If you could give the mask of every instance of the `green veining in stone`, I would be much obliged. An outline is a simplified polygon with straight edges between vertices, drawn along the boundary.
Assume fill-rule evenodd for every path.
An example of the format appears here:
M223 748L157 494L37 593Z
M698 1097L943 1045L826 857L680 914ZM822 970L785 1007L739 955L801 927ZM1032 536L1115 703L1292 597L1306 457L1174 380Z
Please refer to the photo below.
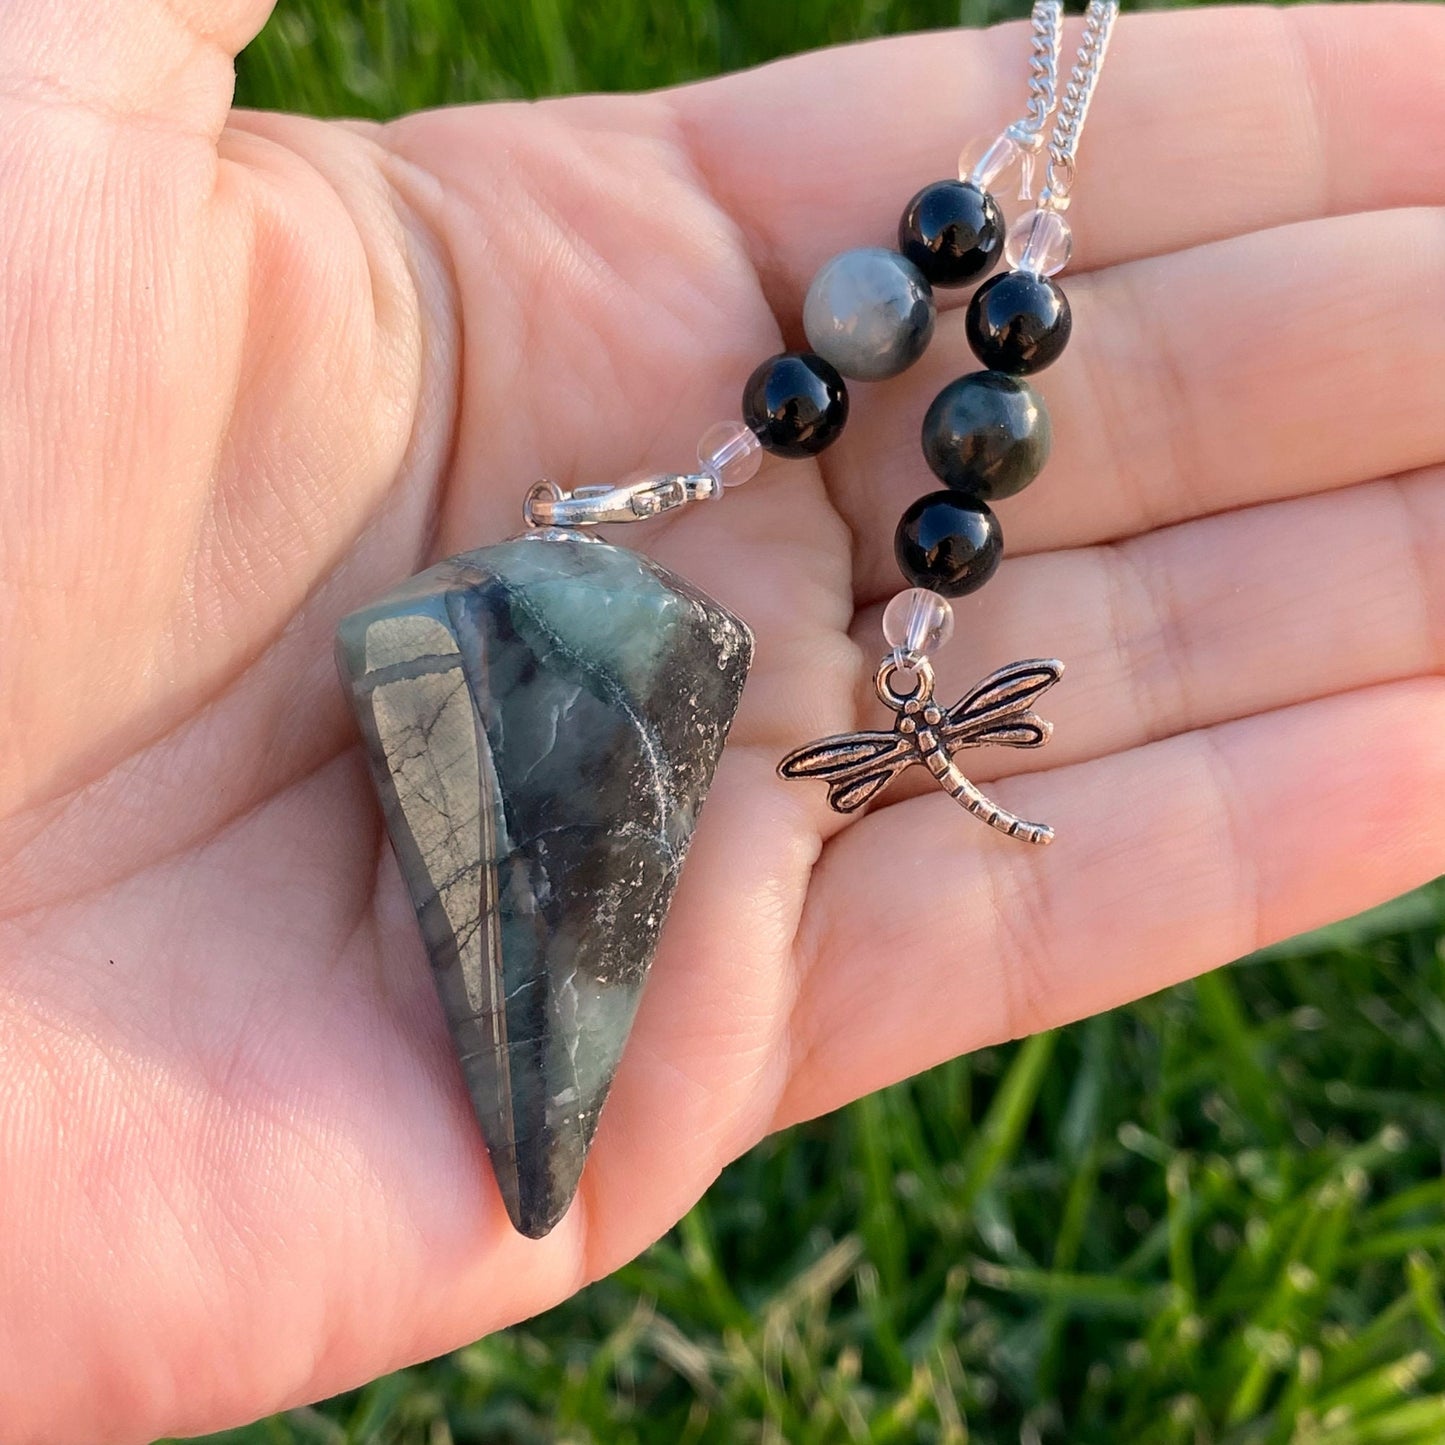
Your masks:
M686 851L751 662L752 638L741 621L683 581L636 553L567 534L544 532L450 558L343 620L338 632L337 660L361 730L389 833L413 902L469 1090L510 1216L523 1234L544 1235L566 1212L627 1037Z

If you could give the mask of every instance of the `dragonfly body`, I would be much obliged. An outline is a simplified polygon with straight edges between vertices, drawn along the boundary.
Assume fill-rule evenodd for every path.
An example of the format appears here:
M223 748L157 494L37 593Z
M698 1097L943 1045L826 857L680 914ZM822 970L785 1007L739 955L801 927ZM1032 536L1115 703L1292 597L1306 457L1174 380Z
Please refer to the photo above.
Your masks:
M886 658L876 678L879 695L897 714L892 732L859 732L835 735L797 750L782 761L778 770L784 778L814 778L828 782L830 806L843 813L859 810L901 770L921 762L949 795L980 820L1010 836L1039 845L1053 841L1053 830L1046 825L1026 821L1000 807L980 791L954 762L953 754L965 748L993 744L1022 747L1041 746L1051 736L1052 726L1031 709L1033 701L1062 675L1062 664L1052 660L1031 660L1010 665L989 676L953 708L942 709L932 701L933 673L926 661L914 668L915 685L911 693L898 693L892 682L900 667Z
M924 765L947 793L977 818L1000 831L1029 842L1042 845L1053 841L1053 830L1046 825L1028 822L1002 808L987 797L956 765L936 728L926 724L915 732ZM925 709L925 716L937 709Z

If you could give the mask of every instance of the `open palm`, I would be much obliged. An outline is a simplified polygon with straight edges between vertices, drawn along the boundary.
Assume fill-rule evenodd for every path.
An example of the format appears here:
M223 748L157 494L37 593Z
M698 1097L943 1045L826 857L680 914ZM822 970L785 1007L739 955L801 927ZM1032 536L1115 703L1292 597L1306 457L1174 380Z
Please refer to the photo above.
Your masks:
M962 1051L1097 1011L1408 888L1445 865L1445 471L1445 149L1445 13L1391 8L1194 13L1126 20L1091 125L1076 211L1075 344L1041 383L1055 420L1055 458L1036 487L1001 509L1011 557L937 661L945 693L1020 655L1061 655L1071 672L1048 700L1057 739L1042 755L977 757L992 793L1059 832L1051 850L1023 848L972 822L943 795L907 791L848 825L828 815L821 792L775 778L783 750L865 719L896 514L929 483L916 448L920 415L943 382L972 367L958 309L945 314L926 360L898 382L855 391L854 422L824 463L776 464L736 494L625 535L749 620L758 657L575 1208L541 1243L512 1233L489 1174L330 661L336 619L430 559L517 531L519 498L538 474L569 485L689 462L698 432L730 414L750 367L793 335L807 278L836 249L887 239L902 200L1017 107L1024 39L1017 29L870 44L671 94L426 113L380 128L228 112L232 57L265 18L259 0L16 0L0 37L0 321L0 1411L9 1441L129 1441L214 1427L338 1389L537 1311L627 1259L674 1222L728 1161L766 1133Z

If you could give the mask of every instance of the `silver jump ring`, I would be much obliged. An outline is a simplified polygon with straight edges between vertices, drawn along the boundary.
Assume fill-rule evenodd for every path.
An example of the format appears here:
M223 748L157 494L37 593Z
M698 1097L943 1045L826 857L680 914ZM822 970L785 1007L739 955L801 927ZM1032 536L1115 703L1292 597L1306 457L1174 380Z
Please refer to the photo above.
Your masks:
M910 701L925 705L932 697L935 679L932 667L927 658L920 658L911 665L900 661L892 652L883 658L875 676L875 688L881 701L896 711L901 711ZM911 674L914 683L910 690L901 693L892 683L896 674Z

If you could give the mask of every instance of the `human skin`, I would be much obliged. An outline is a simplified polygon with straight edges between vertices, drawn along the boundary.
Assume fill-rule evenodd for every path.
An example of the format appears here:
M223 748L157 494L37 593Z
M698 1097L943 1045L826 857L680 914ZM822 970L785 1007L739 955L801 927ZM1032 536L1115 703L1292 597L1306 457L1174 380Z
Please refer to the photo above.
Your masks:
M335 620L429 560L516 531L520 495L539 474L569 485L689 462L698 433L734 408L751 365L792 340L813 269L839 248L887 240L905 199L1018 109L1025 42L1020 28L865 44L670 93L438 111L379 127L230 112L233 56L266 19L252 0L11 0L0 41L0 955L0 1413L7 1445L101 1445L206 1431L335 1391L535 1313L638 1253L758 1138L956 1054L1097 1012L1404 891L1445 869L1445 406L1445 46L1445 11L1381 6L1179 12L1122 22L1082 149L1071 350L1038 382L1055 418L1055 455L1039 482L1000 507L1011 554L936 663L948 699L1003 661L1057 654L1070 671L1046 701L1058 733L1041 753L979 752L976 776L1006 806L1058 829L1046 851L1005 840L917 781L859 819L831 816L820 787L780 782L775 759L804 740L879 719L868 694L898 512L927 485L916 433L929 399L971 363L955 296L922 363L897 381L857 389L848 433L820 461L778 464L726 499L623 534L749 619L758 657L575 1208L543 1242L511 1232L478 1139L330 661Z

